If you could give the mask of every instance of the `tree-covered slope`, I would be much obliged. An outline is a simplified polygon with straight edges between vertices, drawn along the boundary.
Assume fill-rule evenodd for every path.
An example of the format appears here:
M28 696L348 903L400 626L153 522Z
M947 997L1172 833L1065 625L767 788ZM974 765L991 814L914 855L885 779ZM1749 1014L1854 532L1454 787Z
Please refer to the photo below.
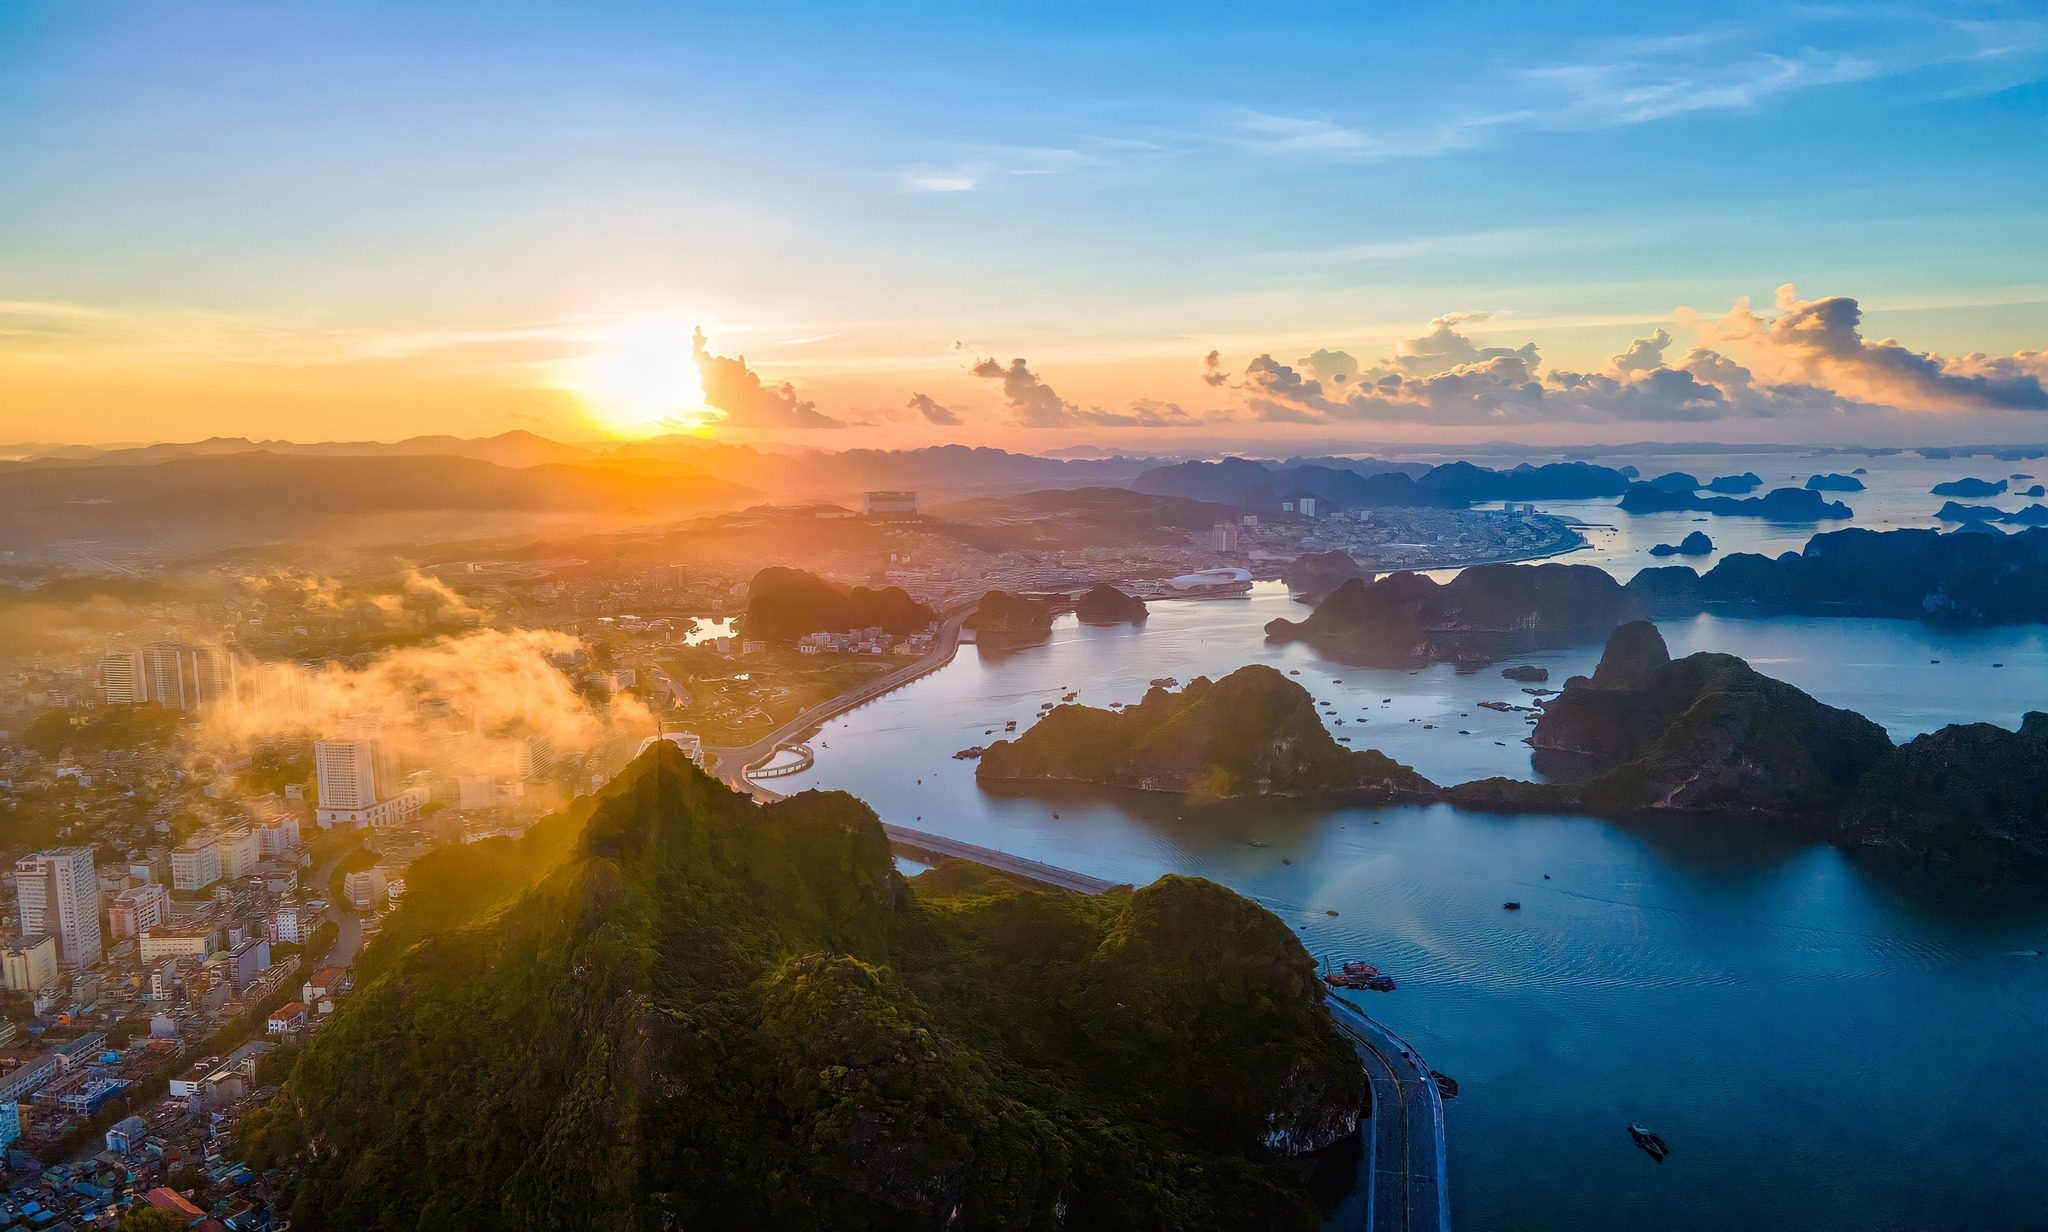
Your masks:
M1186 794L1201 799L1362 791L1431 795L1436 787L1414 771L1374 750L1346 750L1325 728L1307 691L1270 666L1248 665L1215 682L1199 677L1177 692L1153 687L1139 704L1119 712L1070 704L1056 708L1015 739L996 742L979 760L979 781L1066 780Z
M363 960L357 989L308 1048L273 1104L245 1119L241 1146L257 1160L299 1159L294 1216L307 1229L849 1228L1229 1228L1314 1226L1297 1174L1281 1154L1331 1141L1355 1127L1365 1094L1356 1060L1325 1017L1312 962L1288 929L1264 910L1211 883L1176 877L1091 897L1041 890L972 866L948 865L911 882L897 875L873 812L844 793L807 793L761 809L701 774L670 745L656 745L604 792L523 838L436 853L414 869L405 903Z
M936 618L934 612L895 586L877 590L861 587L846 589L808 572L782 567L761 569L750 582L748 604L739 626L746 637L770 641L788 641L816 631L839 631L877 626L900 636L921 630Z

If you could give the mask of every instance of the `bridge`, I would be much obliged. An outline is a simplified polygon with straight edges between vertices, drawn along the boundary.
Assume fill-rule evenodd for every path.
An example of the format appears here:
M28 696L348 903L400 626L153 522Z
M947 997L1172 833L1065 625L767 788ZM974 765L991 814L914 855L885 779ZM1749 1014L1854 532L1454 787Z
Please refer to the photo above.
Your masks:
M773 762L747 770L747 776L751 779L763 779L781 777L800 773L813 767L816 759L814 751L808 743L794 743L777 750L777 756L786 751L796 754L794 760L779 763Z
M1101 893L1113 887L1115 883L987 848L891 824L884 823L883 829L895 853L927 864L948 858L965 860L1047 886L1090 895Z
M1449 1231L1444 1109L1441 1095L1426 1065L1411 1046L1334 991L1325 1000L1336 1026L1353 1044L1370 1081L1373 1101L1370 1136L1367 1142L1369 1184L1367 1229Z

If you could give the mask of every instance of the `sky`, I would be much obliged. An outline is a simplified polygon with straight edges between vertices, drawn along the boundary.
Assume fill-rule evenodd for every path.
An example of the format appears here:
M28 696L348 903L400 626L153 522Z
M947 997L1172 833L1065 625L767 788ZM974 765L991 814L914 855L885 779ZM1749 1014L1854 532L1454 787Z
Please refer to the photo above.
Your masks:
M527 430L570 441L667 431L832 448L965 442L1018 448L1182 448L1244 440L1593 442L1653 439L1902 444L2048 441L2048 12L2035 3L1672 6L1381 3L1345 6L890 5L66 3L0 5L0 442L111 443L218 436L340 441Z

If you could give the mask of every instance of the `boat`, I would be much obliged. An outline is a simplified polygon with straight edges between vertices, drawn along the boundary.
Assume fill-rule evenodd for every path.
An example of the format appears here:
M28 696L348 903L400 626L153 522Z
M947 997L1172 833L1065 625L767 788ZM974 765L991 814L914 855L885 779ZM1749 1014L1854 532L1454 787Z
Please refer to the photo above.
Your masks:
M1437 1087L1442 1098L1455 1098L1460 1090L1457 1080L1434 1070L1429 1070L1430 1076Z
M1508 901L1503 903L1503 909L1509 911L1519 911L1521 907L1520 901Z
M1017 720L1007 720L1004 726L1005 732L1014 732L1017 728Z
M1324 972L1321 977L1328 986L1338 988L1387 992L1395 988L1395 981L1371 964L1360 961L1345 961L1338 970Z
M1170 689L1178 687L1179 683L1175 677L1165 677L1153 678L1149 683L1149 687Z
M1635 1144L1659 1163L1663 1163L1670 1153L1669 1145L1657 1134L1650 1131L1640 1124L1632 1123L1628 1126L1628 1131Z

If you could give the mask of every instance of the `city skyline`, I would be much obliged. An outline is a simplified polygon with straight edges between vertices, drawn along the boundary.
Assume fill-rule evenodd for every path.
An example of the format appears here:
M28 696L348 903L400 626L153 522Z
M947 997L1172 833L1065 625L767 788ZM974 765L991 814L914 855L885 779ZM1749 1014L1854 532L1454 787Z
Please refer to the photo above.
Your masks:
M1875 13L1738 6L1701 25L1614 6L1544 16L1483 7L1453 29L1427 9L1250 19L1216 11L1055 14L992 5L968 14L705 14L614 4L594 20L534 6L294 12L222 3L169 14L86 5L0 15L0 176L21 186L0 208L0 442L111 443L237 435L312 441L531 431L578 442L682 430L753 443L840 448L963 442L1031 451L1093 444L1140 451L1313 437L1388 449L1410 441L1688 439L1897 444L2039 439L2048 325L2039 117L2048 23L2026 5L1902 6Z

